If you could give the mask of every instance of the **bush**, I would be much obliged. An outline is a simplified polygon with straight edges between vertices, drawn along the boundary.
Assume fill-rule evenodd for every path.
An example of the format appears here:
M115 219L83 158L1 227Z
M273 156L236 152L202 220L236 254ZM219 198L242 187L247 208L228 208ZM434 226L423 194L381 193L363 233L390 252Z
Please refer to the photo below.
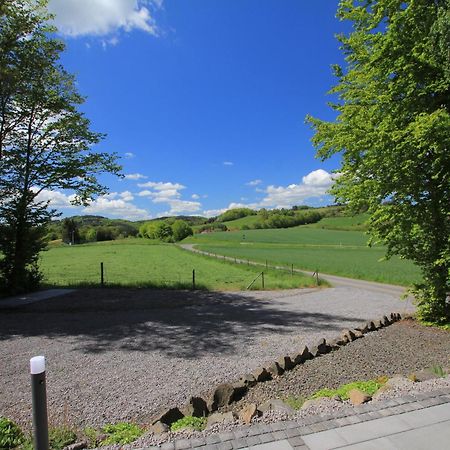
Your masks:
M172 228L173 239L177 242L182 240L189 236L193 235L193 231L192 229L186 221L181 220L177 220L172 224L171 228Z
M352 382L341 386L337 389L333 390L328 388L322 389L313 394L310 398L315 399L323 397L327 397L331 398L337 395L343 400L347 400L349 397L349 392L353 389L358 389L362 391L371 396L387 381L383 377L376 380L360 381Z
M249 208L235 208L227 211L217 217L216 221L219 222L223 222L235 220L244 217L258 214L253 210Z
M0 417L0 449L11 449L16 447L20 445L24 440L24 436L22 431L19 426L12 421L4 417Z

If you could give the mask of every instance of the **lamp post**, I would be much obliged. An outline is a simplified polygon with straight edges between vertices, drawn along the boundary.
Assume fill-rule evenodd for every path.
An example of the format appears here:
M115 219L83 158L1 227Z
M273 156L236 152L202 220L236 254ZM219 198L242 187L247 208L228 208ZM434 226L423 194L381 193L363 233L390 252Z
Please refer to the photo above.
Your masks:
M32 390L33 429L34 446L34 450L49 450L48 429L47 404L46 393L45 356L37 356L30 359L31 386Z

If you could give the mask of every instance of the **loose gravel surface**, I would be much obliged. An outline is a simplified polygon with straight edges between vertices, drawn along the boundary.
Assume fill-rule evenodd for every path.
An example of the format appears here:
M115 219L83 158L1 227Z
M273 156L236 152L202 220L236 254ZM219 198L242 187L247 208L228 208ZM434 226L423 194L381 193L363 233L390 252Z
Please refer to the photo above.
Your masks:
M310 344L322 337L333 338L344 328L355 326L365 320L395 311L413 311L412 306L389 294L373 293L354 288L338 287L333 289L237 293L220 293L142 290L81 290L56 298L0 313L0 415L8 416L27 428L31 421L28 360L33 356L44 353L48 361L47 382L50 420L54 423L71 423L77 426L100 426L108 422L127 421L145 422L163 407L184 404L190 396L205 392L222 382L237 380L239 376L271 361L285 353L291 353L302 344ZM375 346L371 356L374 365L365 369L349 354L346 367L339 372L337 363L327 372L331 379L343 380L351 366L359 379L368 375L377 362L383 362L383 352ZM320 368L309 364L312 376L319 376L319 382L328 383ZM361 347L360 354L365 354L365 345L373 338L367 337L353 344ZM314 389L314 385L307 381L305 391ZM421 367L421 358L412 360ZM428 353L435 356L435 345ZM417 342L415 352L422 350ZM319 359L335 358L334 354Z
M419 370L437 366L450 369L450 333L439 329L421 326L412 320L404 320L374 332L367 333L361 338L333 352L305 362L275 379L264 383L259 383L251 389L244 399L236 403L235 409L241 408L248 403L260 403L270 398L308 397L318 390L325 387L333 389L350 382L358 380L368 380L383 376L391 376L399 374L407 376Z

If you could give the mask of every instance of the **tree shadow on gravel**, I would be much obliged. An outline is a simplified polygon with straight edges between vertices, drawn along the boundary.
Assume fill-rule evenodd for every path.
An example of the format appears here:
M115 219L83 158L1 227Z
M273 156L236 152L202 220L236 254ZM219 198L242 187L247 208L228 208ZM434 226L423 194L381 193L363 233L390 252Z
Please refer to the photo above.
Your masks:
M0 312L0 341L22 337L41 337L69 340L75 350L87 353L100 353L113 350L120 350L132 352L160 351L173 357L194 358L207 354L233 353L235 349L253 341L257 337L273 334L292 334L297 330L298 334L306 334L310 331L325 331L329 333L341 330L343 322L355 322L365 320L360 317L352 317L321 313L311 313L284 309L281 303L237 293L106 289L90 289L77 291L61 297L15 309Z

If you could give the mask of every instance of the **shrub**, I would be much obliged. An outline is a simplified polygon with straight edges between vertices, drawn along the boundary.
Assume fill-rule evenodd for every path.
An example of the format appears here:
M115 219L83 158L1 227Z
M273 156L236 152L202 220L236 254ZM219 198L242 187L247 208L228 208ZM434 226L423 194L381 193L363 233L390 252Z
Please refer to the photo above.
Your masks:
M0 416L0 449L11 449L16 447L20 445L24 440L24 436L22 431L19 426L9 419Z
M177 431L186 428L191 428L200 431L204 429L206 425L207 419L203 417L186 416L171 424L171 431Z
M180 241L184 239L189 236L193 235L193 231L192 229L186 221L181 220L177 220L171 225L173 237L176 242Z
M109 436L106 439L102 441L102 445L123 444L128 444L134 441L138 438L143 434L143 430L139 426L135 424L122 422L123 423L111 424L105 425L102 429L103 432Z

